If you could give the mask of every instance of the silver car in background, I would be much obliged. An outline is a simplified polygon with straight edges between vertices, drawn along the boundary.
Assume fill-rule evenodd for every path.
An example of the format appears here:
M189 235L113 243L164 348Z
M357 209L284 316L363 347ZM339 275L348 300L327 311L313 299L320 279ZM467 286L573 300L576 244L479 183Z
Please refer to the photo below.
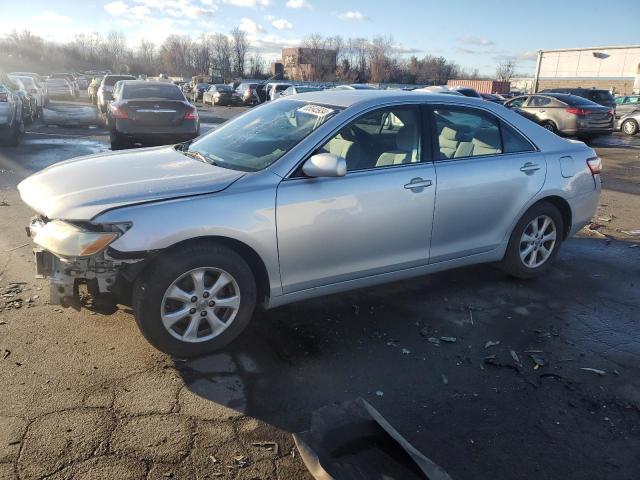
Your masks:
M74 92L72 87L66 79L62 78L48 78L45 83L49 98L52 99L64 100L73 98L75 97Z
M504 103L505 107L515 110L524 116L534 121L553 133L571 136L576 136L586 140L597 136L612 134L614 127L614 109L606 107L580 96L561 93L545 93L541 94L526 95L514 98Z
M581 142L563 139L499 105L467 97L394 91L327 90L266 102L191 143L78 158L54 165L29 177L18 186L22 198L37 214L28 228L35 243L37 274L51 279L51 303L66 302L83 284L94 294L112 292L131 304L141 332L158 349L177 356L193 356L223 347L237 337L248 324L256 307L270 308L309 298L484 262L499 262L507 273L522 279L539 276L549 269L562 243L590 220L599 202L601 162L593 150Z

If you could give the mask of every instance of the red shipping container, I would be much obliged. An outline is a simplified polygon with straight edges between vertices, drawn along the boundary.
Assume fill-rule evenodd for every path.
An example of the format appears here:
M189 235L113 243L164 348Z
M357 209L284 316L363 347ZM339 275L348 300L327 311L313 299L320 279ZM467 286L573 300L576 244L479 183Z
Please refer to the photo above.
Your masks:
M460 79L454 79L448 81L447 85L450 87L467 87L475 89L479 93L510 93L510 82L506 81L484 80Z

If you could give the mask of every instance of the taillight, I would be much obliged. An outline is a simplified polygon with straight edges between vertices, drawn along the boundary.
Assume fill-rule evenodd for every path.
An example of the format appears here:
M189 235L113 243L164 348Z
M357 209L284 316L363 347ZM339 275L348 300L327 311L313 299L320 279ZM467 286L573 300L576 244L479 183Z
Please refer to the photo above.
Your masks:
M583 109L581 108L572 107L564 109L566 112L578 116L586 116L592 113L591 110Z
M186 112L184 116L184 120L196 120L197 118L197 113L195 109L191 109Z
M8 102L8 94L4 93L0 93L0 102Z
M600 174L602 170L602 162L601 158L597 157L593 157L586 160L588 166L592 174L593 175Z
M110 108L111 108L111 114L113 118L118 119L129 119L128 115L126 111L112 105Z

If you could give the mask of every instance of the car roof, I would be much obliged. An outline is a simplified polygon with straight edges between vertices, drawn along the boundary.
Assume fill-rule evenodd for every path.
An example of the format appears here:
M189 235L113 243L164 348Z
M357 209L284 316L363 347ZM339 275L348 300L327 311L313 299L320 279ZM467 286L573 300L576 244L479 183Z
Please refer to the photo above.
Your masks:
M171 86L177 88L179 87L172 83L156 81L136 80L121 80L116 83L122 83L123 85L134 86L140 85L147 86Z
M316 103L331 105L347 108L357 104L364 104L368 103L374 106L377 104L383 104L387 102L414 102L435 103L443 101L450 103L454 102L456 103L472 105L484 105L484 100L477 98L473 98L455 95L450 95L435 93L419 92L399 90L388 90L366 89L359 90L343 89L330 89L317 91L302 93L297 96L298 99Z

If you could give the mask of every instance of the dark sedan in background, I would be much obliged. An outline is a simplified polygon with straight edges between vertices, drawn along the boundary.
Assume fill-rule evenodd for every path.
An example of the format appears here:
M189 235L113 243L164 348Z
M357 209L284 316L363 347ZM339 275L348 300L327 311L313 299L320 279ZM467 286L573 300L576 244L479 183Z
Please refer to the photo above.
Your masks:
M116 96L109 106L108 113L108 122L112 150L127 148L139 143L146 145L159 145L177 143L191 140L199 135L200 127L199 120L196 108L186 100L180 88L174 84L163 82L151 82L136 80L127 80L120 83Z
M202 98L203 105L211 104L209 105L237 105L241 103L241 99L239 95L231 86L224 84L214 84L209 87L209 89L204 92Z
M615 107L615 101L613 95L608 90L592 88L583 88L580 87L576 88L562 88L546 89L539 92L544 94L549 93L561 93L573 95L585 98L593 102L606 107L613 108Z
M580 96L558 93L543 93L545 94L524 95L505 102L504 106L513 109L524 116L529 118L548 130L558 134L573 136L586 139L601 135L612 134L614 126L614 114L613 109L605 107Z

